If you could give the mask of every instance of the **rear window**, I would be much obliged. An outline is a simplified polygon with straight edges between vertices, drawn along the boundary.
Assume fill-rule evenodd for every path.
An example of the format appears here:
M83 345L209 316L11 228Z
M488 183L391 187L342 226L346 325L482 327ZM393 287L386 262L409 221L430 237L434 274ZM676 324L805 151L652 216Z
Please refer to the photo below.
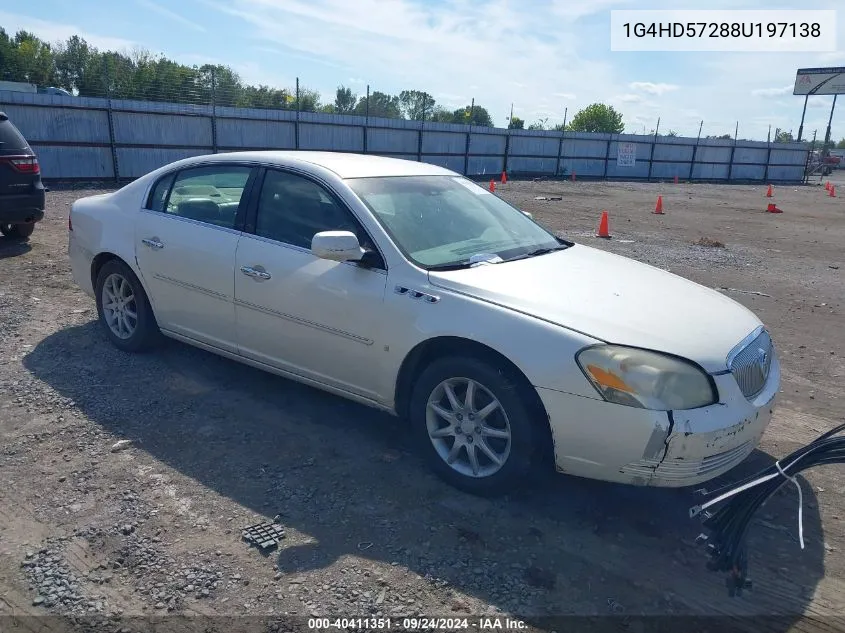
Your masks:
M18 150L26 148L28 146L27 142L24 138L10 121L0 121L0 150Z

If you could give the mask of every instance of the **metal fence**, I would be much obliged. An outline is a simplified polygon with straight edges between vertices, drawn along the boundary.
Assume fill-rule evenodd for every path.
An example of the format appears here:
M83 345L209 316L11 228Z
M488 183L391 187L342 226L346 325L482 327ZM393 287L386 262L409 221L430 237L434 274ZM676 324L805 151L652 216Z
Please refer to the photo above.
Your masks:
M506 170L510 176L539 176L634 180L658 180L671 179L732 182L802 182L809 153L806 144L629 134L599 134L500 128L288 110L66 96L0 91L0 109L5 111L37 152L46 180L129 180L168 163L186 157L227 151L284 149L358 152L434 163L471 177L494 177ZM624 156L635 160L620 160L620 147Z

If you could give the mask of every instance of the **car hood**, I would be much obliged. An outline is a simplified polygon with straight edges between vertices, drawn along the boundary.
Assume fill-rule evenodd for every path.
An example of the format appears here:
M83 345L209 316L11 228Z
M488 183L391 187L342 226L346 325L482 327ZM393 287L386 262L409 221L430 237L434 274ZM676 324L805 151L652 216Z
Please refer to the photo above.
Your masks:
M532 258L453 271L429 272L430 282L434 285L507 307L607 342L644 348L674 354L696 362L709 372L725 371L728 352L762 323L751 311L725 295L679 276L634 260L582 245L576 245L567 249Z

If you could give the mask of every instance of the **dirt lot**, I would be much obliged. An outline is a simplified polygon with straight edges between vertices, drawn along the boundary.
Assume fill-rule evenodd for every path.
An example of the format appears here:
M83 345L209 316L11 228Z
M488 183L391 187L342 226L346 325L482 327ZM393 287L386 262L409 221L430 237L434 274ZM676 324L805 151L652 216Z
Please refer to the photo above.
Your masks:
M797 546L796 491L789 486L758 515L751 537L753 592L729 599L721 575L706 571L703 551L692 543L701 527L686 517L694 492L639 489L550 475L522 496L491 501L465 496L435 479L414 455L403 423L371 410L171 341L155 354L130 356L110 346L96 323L94 304L72 283L66 253L66 219L70 202L92 190L55 190L48 194L48 215L27 244L3 239L0 249L0 615L86 615L88 628L109 617L165 615L257 616L259 630L294 630L278 616L468 616L471 630L481 615L514 614L540 629L563 629L543 616L618 616L613 622L642 631L637 615L784 615L770 625L785 632L803 614L820 618L845 612L845 488L839 467L814 470L804 483L805 551ZM771 329L784 367L781 399L761 448L728 478L752 471L845 420L845 403L841 396L845 362L845 177L838 198L828 198L818 186L774 188L782 216L763 213L767 200L762 186L509 181L497 191L564 236L660 266L722 291L753 309ZM265 557L240 540L242 527L278 516L287 533L277 552ZM28 631L57 630L55 620L20 618L15 626ZM601 209L609 210L612 241L594 238ZM652 215L657 195L662 194L666 215ZM702 238L722 242L724 247L692 245ZM132 440L128 449L111 452L120 439ZM534 200L560 194L563 201ZM762 620L744 619L760 631ZM110 621L103 630L122 630Z

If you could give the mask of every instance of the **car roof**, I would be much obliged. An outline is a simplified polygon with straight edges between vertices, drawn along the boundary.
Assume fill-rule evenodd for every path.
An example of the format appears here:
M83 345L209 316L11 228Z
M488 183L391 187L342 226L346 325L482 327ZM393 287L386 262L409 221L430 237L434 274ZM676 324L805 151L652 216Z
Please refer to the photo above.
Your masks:
M341 178L352 178L398 176L456 176L454 172L438 166L418 161L379 156L350 153L310 151L247 151L222 153L202 157L203 161L208 160L229 160L233 159L274 163L284 166L297 166L307 169L309 165L318 166L331 171Z

